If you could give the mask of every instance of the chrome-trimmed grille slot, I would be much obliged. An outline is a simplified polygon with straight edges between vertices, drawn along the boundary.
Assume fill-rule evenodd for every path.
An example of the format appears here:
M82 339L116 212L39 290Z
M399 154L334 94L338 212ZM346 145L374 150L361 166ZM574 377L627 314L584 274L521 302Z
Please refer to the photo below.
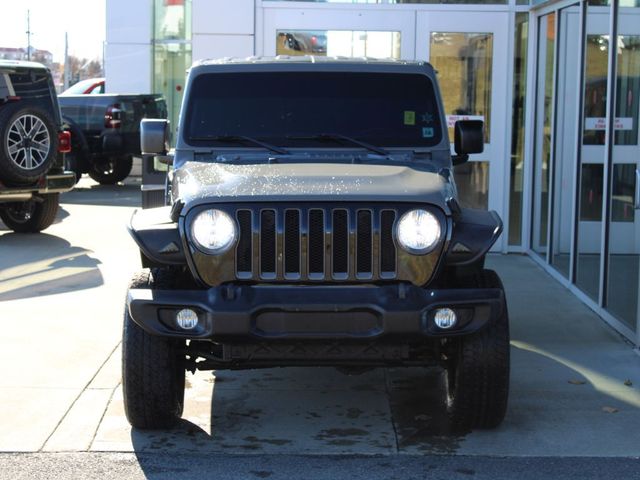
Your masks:
M310 209L309 214L308 241L307 257L308 257L308 274L310 279L324 279L324 274L325 244L324 240L326 230L324 210L318 209Z
M275 210L262 210L260 224L260 274L262 278L269 279L274 279L276 276L277 251L276 244L276 214Z
M395 221L396 212L392 210L383 210L381 213L380 228L380 278L394 278L396 273L396 249L393 236L393 229Z
M372 213L370 210L358 210L357 214L356 247L356 271L357 277L365 279L373 277L373 236Z
M285 211L284 236L284 274L286 279L296 279L301 277L301 237L300 210L288 209Z
M238 278L252 278L252 263L253 259L252 244L252 210L237 210L236 215L239 227L238 242L236 248L236 271Z
M332 270L333 278L338 279L344 279L348 278L349 272L349 238L350 234L349 229L349 218L348 211L344 209L337 209L332 211L332 242L331 246L332 256Z

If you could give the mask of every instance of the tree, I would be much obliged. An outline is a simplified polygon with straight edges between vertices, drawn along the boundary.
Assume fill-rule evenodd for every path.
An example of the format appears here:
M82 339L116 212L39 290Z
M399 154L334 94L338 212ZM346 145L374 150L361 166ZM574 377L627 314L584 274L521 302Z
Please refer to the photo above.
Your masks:
M80 58L69 54L67 58L69 72L70 86L84 79L96 77L101 77L104 75L101 63L98 59L89 60L85 58Z

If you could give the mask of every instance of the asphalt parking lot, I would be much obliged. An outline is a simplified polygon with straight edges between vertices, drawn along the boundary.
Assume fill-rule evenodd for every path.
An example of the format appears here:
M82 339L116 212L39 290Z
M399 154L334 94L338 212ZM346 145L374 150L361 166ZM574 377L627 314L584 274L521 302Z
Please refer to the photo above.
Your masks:
M640 455L640 355L607 325L525 256L491 256L490 263L505 280L512 322L512 377L510 407L504 424L497 430L452 435L444 416L440 371L421 369L378 369L351 377L330 368L298 368L188 374L184 421L174 430L150 433L132 431L124 418L120 384L120 337L124 294L129 277L140 267L137 251L124 226L141 199L137 183L104 188L84 178L76 190L63 196L58 221L43 234L30 236L12 234L0 222L0 307L3 332L0 341L0 452L24 452L37 455L72 455L90 452L113 452L132 460L177 453L205 458L219 455L273 459L298 456L335 458L386 457L393 467L402 455L418 458L456 455L465 466L472 458L617 458L635 462ZM10 457L17 466L21 456L0 457L0 465Z

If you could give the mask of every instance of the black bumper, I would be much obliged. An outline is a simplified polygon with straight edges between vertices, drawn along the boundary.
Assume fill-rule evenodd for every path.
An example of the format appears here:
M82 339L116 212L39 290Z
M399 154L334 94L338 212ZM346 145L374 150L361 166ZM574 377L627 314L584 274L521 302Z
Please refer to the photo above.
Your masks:
M0 183L0 200L12 201L11 197L17 198L31 195L35 193L41 194L62 193L67 192L73 189L76 183L74 172L63 172L55 174L48 174L33 184L15 187L6 187Z
M417 340L421 338L466 335L480 330L500 314L505 304L503 291L499 289L465 289L431 290L404 284L400 285L374 286L226 286L202 290L163 290L131 289L128 296L128 308L133 320L150 334L195 339L209 339L222 341L289 340L318 340L322 339L341 340L400 338ZM433 318L436 308L449 307L457 313L458 324L453 328L444 331L435 325ZM175 323L175 313L184 308L189 308L198 313L199 324L194 330L182 331Z

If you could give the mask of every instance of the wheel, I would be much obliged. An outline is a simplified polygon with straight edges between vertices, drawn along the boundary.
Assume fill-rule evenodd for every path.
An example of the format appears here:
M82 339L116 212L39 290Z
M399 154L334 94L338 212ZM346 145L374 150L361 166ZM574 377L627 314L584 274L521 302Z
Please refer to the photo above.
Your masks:
M77 184L80 180L84 172L81 167L81 162L79 158L78 154L73 151L65 154L65 170L73 172L75 175L75 183Z
M462 337L453 344L453 352L448 360L445 373L446 385L447 409L451 423L456 428L462 430L477 428L495 428L504 420L508 402L510 365L509 324L506 300L497 318L484 329L473 335ZM498 288L504 290L501 280L495 272L490 270L483 270L476 280L476 288Z
M55 123L47 112L39 108L26 106L22 103L10 103L0 108L0 177L7 183L20 185L34 182L49 170L57 158L58 150L58 131Z
M15 232L20 233L37 233L49 227L55 219L59 206L59 193L42 195L25 202L16 202L0 204L0 217L7 227Z
M113 185L127 178L131 171L133 162L133 158L130 156L125 156L123 157L107 157L96 160L90 167L88 172L90 177L102 185Z
M172 427L182 415L184 400L185 378L184 355L180 356L179 349L184 346L184 341L149 334L136 324L125 307L123 328L122 379L125 413L129 422L136 429L158 429ZM171 271L164 269L145 269L133 277L128 288L163 289L171 289L175 284L174 277Z

